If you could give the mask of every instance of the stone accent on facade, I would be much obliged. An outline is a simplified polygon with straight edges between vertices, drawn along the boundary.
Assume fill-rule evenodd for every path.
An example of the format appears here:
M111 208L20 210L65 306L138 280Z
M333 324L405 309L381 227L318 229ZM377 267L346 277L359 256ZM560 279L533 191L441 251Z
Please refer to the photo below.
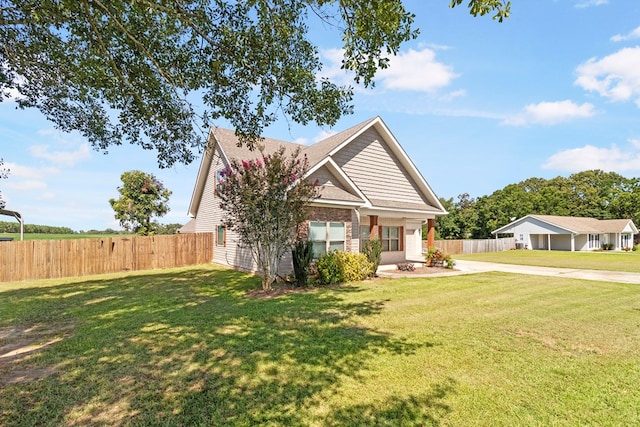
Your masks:
M352 209L341 209L321 207L311 207L310 212L310 221L335 222L345 222L345 251L351 253L353 228L352 217ZM300 225L298 232L298 238L302 240L307 240L309 235L309 220L305 223Z

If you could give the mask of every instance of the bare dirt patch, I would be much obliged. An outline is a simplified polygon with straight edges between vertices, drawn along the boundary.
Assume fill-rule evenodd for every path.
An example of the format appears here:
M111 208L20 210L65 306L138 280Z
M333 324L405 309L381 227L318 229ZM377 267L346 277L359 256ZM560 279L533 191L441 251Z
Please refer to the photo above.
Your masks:
M32 357L52 345L64 339L73 330L73 325L66 324L53 326L37 324L31 325L0 328L0 384L12 384L28 382L51 375L54 371L54 367L30 366L29 362Z

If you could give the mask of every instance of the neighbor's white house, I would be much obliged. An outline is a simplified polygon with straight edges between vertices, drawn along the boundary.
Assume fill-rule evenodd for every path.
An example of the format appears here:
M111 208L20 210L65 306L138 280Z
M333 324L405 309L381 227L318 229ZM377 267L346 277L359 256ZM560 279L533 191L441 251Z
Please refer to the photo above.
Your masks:
M600 249L603 244L612 244L615 251L633 247L633 236L639 232L632 220L628 219L622 219L600 220L593 218L544 215L527 215L491 232L497 237L501 234L513 234L517 248L530 249L577 251L586 251Z
M436 216L447 213L436 195L380 117L376 117L309 146L266 138L260 141L265 154L271 154L283 146L288 154L300 148L300 155L307 157L310 168L305 178L318 181L321 187L320 197L311 202L311 218L302 234L312 241L316 255L334 249L357 253L368 238L380 237L382 244L382 265L408 261L424 261L422 253L422 227L426 224L428 228L428 238L433 246ZM254 160L260 155L258 151L251 151L244 146L238 147L238 139L233 130L214 128L210 131L207 148L202 158L189 209L192 219L180 232L210 232L214 234L213 262L251 271L255 271L255 265L248 250L239 246L237 236L222 223L224 214L214 191L221 172L233 160ZM291 260L287 257L280 266L280 274L291 270Z

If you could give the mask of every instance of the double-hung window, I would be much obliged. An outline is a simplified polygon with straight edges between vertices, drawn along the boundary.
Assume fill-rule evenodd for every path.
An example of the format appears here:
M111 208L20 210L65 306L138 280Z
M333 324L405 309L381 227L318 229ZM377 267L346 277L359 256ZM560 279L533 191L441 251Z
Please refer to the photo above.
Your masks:
M328 222L310 221L309 238L312 242L314 258L333 250L345 250L346 230L345 223L341 222Z
M589 234L588 238L589 242L589 248L591 249L595 249L600 248L600 235L598 234Z
M400 227L381 226L381 241L382 251L401 251L400 238Z

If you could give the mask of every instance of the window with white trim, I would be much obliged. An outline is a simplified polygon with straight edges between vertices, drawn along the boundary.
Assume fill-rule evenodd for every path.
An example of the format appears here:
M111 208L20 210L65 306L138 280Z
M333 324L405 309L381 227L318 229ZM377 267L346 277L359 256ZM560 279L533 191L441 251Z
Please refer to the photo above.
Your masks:
M217 234L216 239L217 237L216 244L218 246L226 246L226 227L223 225L218 225L217 228Z
M309 238L312 242L314 258L333 250L345 250L346 230L345 222L329 222L311 221L309 228Z
M626 234L621 234L621 248L631 248L631 236L632 235L624 233Z
M381 241L382 251L400 251L401 249L400 240L401 236L400 229L402 227L397 227L381 226Z
M598 234L589 234L588 239L588 244L589 249L595 249L600 248L600 235Z

